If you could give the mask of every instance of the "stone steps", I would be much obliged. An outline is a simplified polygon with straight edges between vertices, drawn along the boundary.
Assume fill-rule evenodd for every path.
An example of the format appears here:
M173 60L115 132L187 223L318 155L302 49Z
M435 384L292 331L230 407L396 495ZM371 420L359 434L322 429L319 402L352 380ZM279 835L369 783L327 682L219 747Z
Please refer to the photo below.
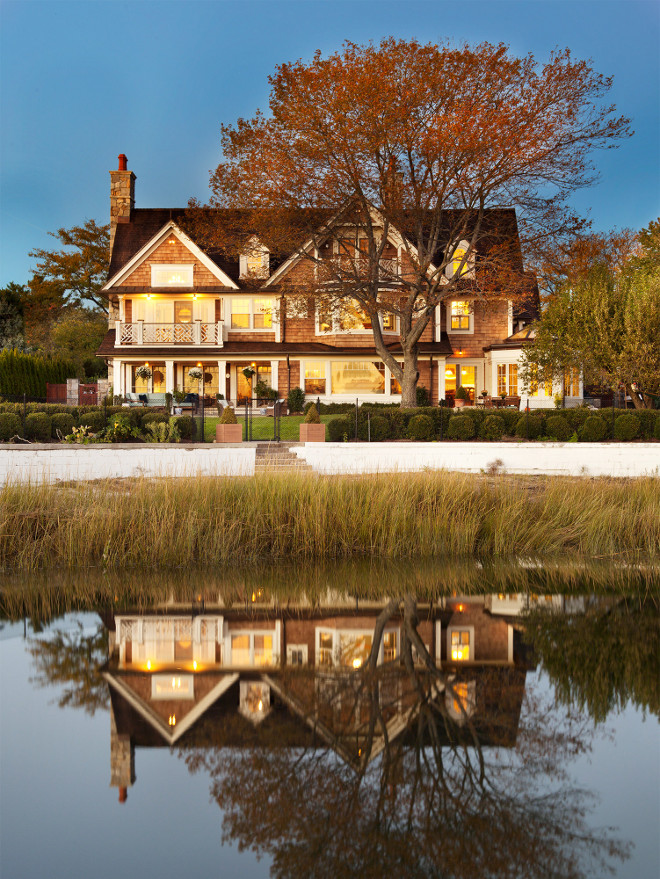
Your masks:
M304 461L298 458L289 448L295 443L273 443L258 443L256 450L255 465L255 473L264 472L313 472L313 468Z

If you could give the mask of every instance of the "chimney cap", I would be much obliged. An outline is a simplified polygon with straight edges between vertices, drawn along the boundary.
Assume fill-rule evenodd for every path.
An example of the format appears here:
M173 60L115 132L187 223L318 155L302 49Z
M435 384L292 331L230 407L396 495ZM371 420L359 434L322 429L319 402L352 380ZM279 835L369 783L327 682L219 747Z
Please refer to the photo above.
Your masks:
M118 160L119 164L118 165L118 170L123 171L127 171L127 157L124 153L118 155Z

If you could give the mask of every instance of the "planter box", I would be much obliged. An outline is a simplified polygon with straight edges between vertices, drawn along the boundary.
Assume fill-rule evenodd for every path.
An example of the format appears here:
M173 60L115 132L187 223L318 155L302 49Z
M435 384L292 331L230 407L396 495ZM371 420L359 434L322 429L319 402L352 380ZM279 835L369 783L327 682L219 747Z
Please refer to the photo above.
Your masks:
M216 424L216 443L240 443L243 439L243 426L240 424Z
M299 428L300 432L300 442L325 442L326 434L326 424L301 423Z
M466 402L464 399L455 399L454 402L454 408L463 408L466 404L467 400Z

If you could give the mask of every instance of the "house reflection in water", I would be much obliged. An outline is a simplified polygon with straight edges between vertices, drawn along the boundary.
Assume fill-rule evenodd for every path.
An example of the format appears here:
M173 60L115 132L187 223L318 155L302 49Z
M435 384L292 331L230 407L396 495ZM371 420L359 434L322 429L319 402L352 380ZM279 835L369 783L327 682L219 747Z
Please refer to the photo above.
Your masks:
M135 747L184 746L238 747L247 746L330 747L357 772L381 753L387 744L404 743L420 705L420 691L434 699L457 732L468 722L482 746L514 747L529 661L515 618L529 605L529 596L507 595L445 598L436 604L416 604L415 631L420 638L410 655L414 668L405 664L401 646L410 636L400 604L387 619L374 648L377 618L389 602L365 601L329 595L320 604L288 603L285 610L255 593L245 605L184 606L172 604L146 613L117 612L105 621L110 631L108 663L102 671L111 693L111 785L119 789L119 802L126 801L128 787L135 783ZM559 610L569 609L561 595L539 598L540 603Z

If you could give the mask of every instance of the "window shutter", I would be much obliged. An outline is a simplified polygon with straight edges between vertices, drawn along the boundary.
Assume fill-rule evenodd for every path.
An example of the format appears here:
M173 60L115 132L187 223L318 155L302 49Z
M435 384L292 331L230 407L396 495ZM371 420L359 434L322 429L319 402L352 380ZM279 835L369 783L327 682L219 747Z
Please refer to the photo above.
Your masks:
M215 321L216 323L221 321L221 300L216 298L215 303Z
M126 323L132 323L133 314L132 313L132 299L124 299L124 314Z

